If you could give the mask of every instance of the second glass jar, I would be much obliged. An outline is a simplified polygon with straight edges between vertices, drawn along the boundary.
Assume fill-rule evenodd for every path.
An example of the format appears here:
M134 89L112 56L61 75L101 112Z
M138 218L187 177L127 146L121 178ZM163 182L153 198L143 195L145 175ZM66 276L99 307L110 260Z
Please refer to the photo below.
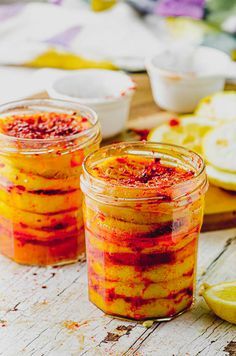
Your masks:
M106 147L88 156L84 163L84 168L81 180L81 187L85 195L84 211L88 268L89 296L91 301L98 307L108 314L139 320L154 318L160 320L169 320L190 307L193 303L195 283L197 243L203 217L204 195L207 188L207 181L203 160L196 154L177 146L141 142L137 143L124 143ZM185 172L191 172L192 178L185 181ZM174 180L175 184L170 185L163 172L170 178ZM157 185L147 183L152 179L151 174L156 179ZM179 177L171 177L172 169ZM183 169L181 175L179 167ZM137 175L133 174L137 168ZM158 184L163 180L164 184Z

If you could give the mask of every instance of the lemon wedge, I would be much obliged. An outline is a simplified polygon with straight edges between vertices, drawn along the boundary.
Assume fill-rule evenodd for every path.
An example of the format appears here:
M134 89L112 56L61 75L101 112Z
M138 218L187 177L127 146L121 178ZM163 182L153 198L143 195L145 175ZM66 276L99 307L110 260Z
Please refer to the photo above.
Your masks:
M204 284L201 291L201 294L205 300L211 310L219 317L231 323L236 324L236 280L231 282L227 282L216 284L211 286L207 284Z
M227 92L220 92L213 95L205 98L201 100L194 114L200 117L204 117L222 121L224 122L234 120L236 119L236 91L229 91Z
M215 128L205 135L203 142L203 153L206 160L209 164L220 170L226 171L230 173L236 173L236 122L231 122L226 124L221 125Z
M227 190L236 191L236 173L231 173L224 171L218 169L210 165L207 165L206 170L208 178L211 184Z
M183 146L202 154L202 140L206 133L211 129L217 126L219 124L213 120L192 115L187 115L181 117L172 119L167 123L161 125L150 131L147 140L150 141L161 142Z

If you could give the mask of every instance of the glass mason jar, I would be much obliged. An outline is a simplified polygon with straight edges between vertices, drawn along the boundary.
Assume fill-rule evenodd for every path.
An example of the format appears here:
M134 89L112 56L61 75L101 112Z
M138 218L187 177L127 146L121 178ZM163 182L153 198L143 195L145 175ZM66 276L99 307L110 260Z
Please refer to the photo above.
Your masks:
M169 320L190 307L193 302L195 283L197 245L203 217L204 195L208 186L204 163L201 157L194 153L178 146L145 142L128 142L105 147L88 156L84 161L81 182L81 189L85 195L84 212L89 290L89 300L106 313L120 317L142 320L153 318L160 320ZM150 174L155 177L149 185ZM164 168L168 179L161 173ZM174 184L169 183L169 178L173 180ZM127 168L132 161L131 170ZM148 169L144 170L145 164Z
M80 177L83 159L86 155L99 148L99 144L101 139L99 126L96 114L88 108L72 102L49 100L26 100L7 104L0 107L0 239L0 252L18 263L30 265L55 265L76 262L85 249L83 220L82 215L82 193L80 189ZM41 114L42 120L48 115L54 118L55 123L63 137L50 137L50 130L55 128L49 121L46 136L40 138L25 138L19 131L25 131L25 125L17 122L27 117L27 120L39 120ZM86 121L87 128L75 134L66 134L72 130L69 123L65 126L70 117L80 118L81 122ZM5 133L1 128L5 120L10 120L14 123L9 126L11 130L11 135ZM65 121L63 125L59 123L60 119ZM38 121L38 129L41 130L40 121Z

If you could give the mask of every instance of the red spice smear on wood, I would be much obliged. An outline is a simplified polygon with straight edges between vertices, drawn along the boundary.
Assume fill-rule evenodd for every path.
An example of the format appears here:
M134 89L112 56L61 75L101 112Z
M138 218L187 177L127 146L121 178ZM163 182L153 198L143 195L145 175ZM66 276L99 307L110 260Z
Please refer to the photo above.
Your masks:
M94 170L94 176L98 177L112 184L118 184L133 187L147 186L154 187L159 187L171 186L183 182L192 178L194 174L192 171L188 171L181 168L162 164L159 158L148 158L144 157L140 159L132 155L125 155L117 157L108 161L104 161L97 165Z
M44 113L39 113L23 115L15 115L8 117L4 118L1 126L1 130L4 134L18 138L27 139L40 139L61 138L75 135L91 127L89 120L74 113L70 115L71 114L51 112L47 113L43 112Z

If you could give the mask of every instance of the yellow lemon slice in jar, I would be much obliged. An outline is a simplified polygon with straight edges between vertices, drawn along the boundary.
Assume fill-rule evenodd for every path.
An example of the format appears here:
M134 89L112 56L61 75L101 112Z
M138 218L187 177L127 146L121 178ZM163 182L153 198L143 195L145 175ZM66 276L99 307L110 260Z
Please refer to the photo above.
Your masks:
M205 158L208 163L218 169L231 173L236 173L236 122L231 122L226 124L218 126L211 131L204 137L203 144L203 153Z
M213 95L205 98L201 100L194 114L200 117L204 117L213 119L226 122L232 120L236 120L236 91L230 91L228 92L220 92Z
M213 120L200 117L198 117L191 115L187 116L184 116L176 119L172 119L167 123L161 125L152 130L149 134L147 140L150 141L161 142L183 146L196 152L202 154L202 140L206 133L211 129L217 126L219 124Z
M218 317L231 323L236 324L236 280L231 282L227 282L216 284L211 286L207 284L204 284L201 289L200 295L202 295L209 307Z

